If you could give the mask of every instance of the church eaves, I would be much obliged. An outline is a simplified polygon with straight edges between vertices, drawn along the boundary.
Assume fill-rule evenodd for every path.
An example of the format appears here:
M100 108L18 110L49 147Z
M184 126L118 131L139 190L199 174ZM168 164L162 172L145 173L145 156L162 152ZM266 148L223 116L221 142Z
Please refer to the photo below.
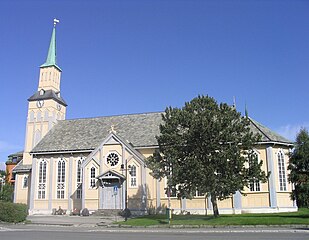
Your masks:
M115 126L118 136L130 143L134 148L157 147L158 144L156 138L160 133L159 127L162 122L162 112L158 112L156 113L130 114L128 115L110 116L93 118L77 119L59 121L51 130L36 146L31 152L33 153L54 152L58 152L94 150L110 132L111 126ZM285 145L292 146L292 143L288 140L252 119L250 117L250 129L253 133L257 133L261 135L261 143L265 143L265 144L274 142Z

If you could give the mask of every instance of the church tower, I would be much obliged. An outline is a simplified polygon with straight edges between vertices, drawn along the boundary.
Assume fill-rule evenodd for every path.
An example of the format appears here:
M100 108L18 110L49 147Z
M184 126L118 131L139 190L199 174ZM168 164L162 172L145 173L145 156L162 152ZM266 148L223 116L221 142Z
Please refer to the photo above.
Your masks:
M26 128L25 146L24 151L23 160L24 164L31 164L32 160L30 152L35 146L59 120L64 120L65 118L67 104L61 96L60 93L61 68L57 65L56 50L56 24L58 20L54 19L54 25L47 56L45 63L40 66L39 83L37 92L28 99L28 112Z

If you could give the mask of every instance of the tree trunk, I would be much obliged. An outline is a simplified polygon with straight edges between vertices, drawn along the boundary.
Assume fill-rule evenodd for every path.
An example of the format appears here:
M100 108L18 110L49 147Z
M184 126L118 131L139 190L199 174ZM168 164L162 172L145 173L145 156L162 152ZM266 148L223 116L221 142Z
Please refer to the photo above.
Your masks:
M213 207L213 209L214 217L218 217L219 216L219 212L217 204L217 200L215 194L212 194L211 192L211 200Z

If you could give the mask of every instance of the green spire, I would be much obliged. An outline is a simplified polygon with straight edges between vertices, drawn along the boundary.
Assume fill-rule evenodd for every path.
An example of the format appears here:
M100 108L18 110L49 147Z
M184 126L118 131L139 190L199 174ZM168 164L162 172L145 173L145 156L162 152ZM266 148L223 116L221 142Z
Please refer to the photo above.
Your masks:
M246 103L245 106L245 117L248 118L248 111Z
M41 67L55 66L57 68L61 71L60 67L57 65L56 56L56 34L55 23L53 29L50 43L47 57L45 63L40 66Z

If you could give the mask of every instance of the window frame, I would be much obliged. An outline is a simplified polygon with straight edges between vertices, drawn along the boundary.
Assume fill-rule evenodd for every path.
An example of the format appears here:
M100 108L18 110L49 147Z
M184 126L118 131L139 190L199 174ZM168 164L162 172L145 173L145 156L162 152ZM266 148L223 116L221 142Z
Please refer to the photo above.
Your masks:
M56 188L56 199L66 199L66 162L64 158L61 158L61 159L57 161L57 171Z
M116 151L111 151L106 155L105 160L105 164L110 168L114 168L118 167L118 166L121 162L122 158L120 154ZM111 155L114 154L118 157L118 162L114 165L112 165L112 164L107 161L109 161L108 159L110 155Z
M96 177L97 168L95 166L91 166L89 169L89 189L93 189L96 188L96 179L95 175ZM94 173L91 171L94 170Z
M77 163L76 168L76 199L81 199L82 197L82 181L83 175L82 166L81 166L84 160L82 157L78 159L76 165Z
M29 176L27 175L23 175L22 182L22 189L27 189L28 188L28 184Z
M279 150L276 155L277 155L277 159L278 175L278 181L279 191L285 192L288 190L287 185L288 185L287 180L287 171L285 161L285 154L283 150L281 149L279 149Z
M37 199L42 200L46 199L46 195L47 179L47 162L45 159L41 159L43 160L38 161L38 175L37 192L37 196L36 194Z
M255 178L253 181L249 183L249 191L252 192L261 192L261 182L259 180L255 180ZM260 155L258 151L254 150L253 151L253 155L254 154L258 157L256 158L257 160L258 165L260 162ZM249 165L249 169L250 167L250 162L248 163Z
M132 188L136 188L138 187L137 174L137 168L136 164L132 164L134 165L131 165L131 167L129 171L129 187ZM132 184L133 183L135 184Z

